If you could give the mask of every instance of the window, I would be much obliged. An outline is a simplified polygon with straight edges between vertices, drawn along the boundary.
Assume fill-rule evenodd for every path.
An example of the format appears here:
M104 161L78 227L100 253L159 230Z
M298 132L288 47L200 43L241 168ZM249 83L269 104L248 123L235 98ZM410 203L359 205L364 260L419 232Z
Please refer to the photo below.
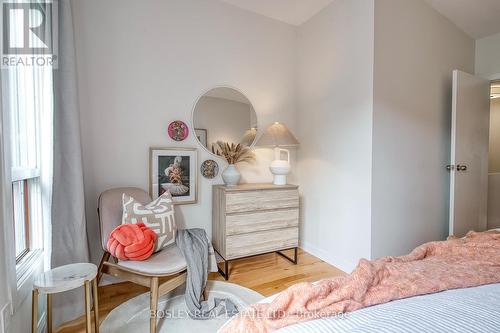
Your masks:
M14 69L8 69L8 74L5 86L10 94L9 98L10 138L10 154L12 185L12 194L15 240L16 264L29 252L32 247L30 240L30 222L36 223L39 217L32 214L32 210L40 204L32 194L32 190L36 192L37 181L40 174L38 166L39 127L34 102L34 86L31 81L32 76L29 69L19 67Z
M30 210L29 205L29 192L28 188L29 184L27 179L20 181L13 182L13 196L14 200L13 204L14 212L14 219L15 223L14 227L15 237L15 246L16 264L29 252L30 245L29 234L29 214Z
M50 66L18 66L2 69L2 92L4 111L7 115L8 155L10 164L12 187L12 210L16 262L18 266L30 254L43 249L43 193L42 188L47 182L43 179L44 169L50 169L52 157L52 147L45 138L51 137L53 100L52 71ZM22 34L22 24L14 24L13 34ZM21 271L26 270L26 266Z
M10 154L14 231L16 263L20 262L31 250L43 248L43 229L41 225L42 217L41 210L42 204L40 175L41 156L41 143L42 123L40 118L43 113L43 108L51 107L51 96L46 96L45 91L47 81L51 81L50 69L38 67L19 67L5 70L4 96L7 96L7 110L9 114Z
M24 61L20 64L17 60L13 65L2 66L1 75L1 99L2 151L5 162L1 167L5 172L6 183L2 182L2 194L6 194L5 202L12 207L3 207L6 218L3 226L6 233L6 245L7 277L10 288L13 310L17 310L31 293L33 277L40 273L50 265L50 210L52 182L53 118L53 74L51 65L47 63L42 66ZM31 28L26 25L26 15L40 15L29 2L15 0L16 6L23 4L14 10L14 15L3 7L4 28L8 27L9 42L15 39L17 47L8 55L18 59L38 59L36 41L33 36ZM52 16L50 13L44 13L42 17ZM9 17L8 24L4 20ZM24 14L20 15L22 9Z

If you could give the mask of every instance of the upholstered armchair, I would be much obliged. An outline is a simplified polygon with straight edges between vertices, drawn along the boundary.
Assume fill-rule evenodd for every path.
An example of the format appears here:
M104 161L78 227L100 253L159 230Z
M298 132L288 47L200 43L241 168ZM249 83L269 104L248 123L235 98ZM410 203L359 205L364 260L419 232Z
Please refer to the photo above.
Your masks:
M98 203L98 212L100 228L100 234L101 242L104 253L98 271L98 282L104 273L150 288L150 307L151 313L156 313L158 305L158 298L183 284L186 280L186 261L176 245L171 245L147 259L143 261L122 261L112 257L107 250L107 243L109 236L113 229L122 224L122 196L124 192L143 204L151 202L150 196L143 189L128 187L111 189L104 192L99 196ZM157 324L156 319L153 315L150 321L150 333L156 333ZM109 261L111 257L114 261Z

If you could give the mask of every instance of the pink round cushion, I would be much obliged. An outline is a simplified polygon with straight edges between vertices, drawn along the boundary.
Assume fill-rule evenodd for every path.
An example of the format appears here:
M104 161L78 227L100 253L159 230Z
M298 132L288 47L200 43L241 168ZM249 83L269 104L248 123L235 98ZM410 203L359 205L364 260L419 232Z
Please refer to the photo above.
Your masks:
M157 236L156 233L147 227L142 222L135 224L123 224L115 228L111 233L107 243L107 248L111 255L121 260L131 260L140 261L149 258L152 254L155 248L155 244Z

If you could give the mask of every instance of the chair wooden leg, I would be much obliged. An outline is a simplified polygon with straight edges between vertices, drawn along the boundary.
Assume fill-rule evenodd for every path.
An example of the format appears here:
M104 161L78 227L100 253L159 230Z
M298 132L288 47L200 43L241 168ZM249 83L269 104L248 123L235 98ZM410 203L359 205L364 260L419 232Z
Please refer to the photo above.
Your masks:
M94 315L94 321L95 333L99 333L99 315L98 296L98 289L97 278L95 278L92 283L93 295Z
M157 277L153 277L151 280L150 293L150 333L156 333L156 329L157 323L156 318L157 318L158 296L158 284L159 282Z
M47 310L46 308L47 314L47 331L48 333L52 333L52 297L51 293L46 295L47 299Z
M208 301L208 292L206 286L203 290L202 296L204 301Z
M85 288L85 303L86 323L86 333L92 333L91 312L91 304L90 281L85 281L84 290Z
M34 289L32 292L32 333L37 333L38 329L37 330L38 318L38 299L39 293L37 289Z
M110 253L106 251L103 255L101 259L100 263L98 267L97 282L98 285L101 279L103 274L102 270L104 263L108 261L110 256Z

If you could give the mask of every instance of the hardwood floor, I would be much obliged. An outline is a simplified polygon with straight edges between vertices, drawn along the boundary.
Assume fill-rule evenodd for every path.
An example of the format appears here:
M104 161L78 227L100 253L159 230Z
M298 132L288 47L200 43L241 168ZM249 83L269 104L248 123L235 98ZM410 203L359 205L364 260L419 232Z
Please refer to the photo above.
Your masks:
M285 289L291 285L299 282L308 281L314 281L328 277L345 274L344 272L326 263L304 251L299 249L299 257L298 264L294 265L282 257L274 253L234 261L230 263L230 277L229 282L238 284L254 290L265 296L269 296ZM149 289L127 282L99 287L99 316L101 323L113 308L124 302L140 294L147 292ZM74 321L67 323L58 329L56 333L85 333L84 316ZM219 273L211 273L209 279L214 280L225 281ZM286 253L291 256L291 253Z

